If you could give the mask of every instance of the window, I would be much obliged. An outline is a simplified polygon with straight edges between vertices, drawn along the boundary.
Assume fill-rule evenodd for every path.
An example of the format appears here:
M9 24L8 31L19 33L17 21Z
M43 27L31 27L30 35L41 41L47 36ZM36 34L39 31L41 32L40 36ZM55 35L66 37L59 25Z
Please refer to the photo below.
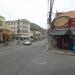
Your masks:
M28 30L23 30L23 33L28 33Z
M0 21L0 25L3 25L3 23L4 22Z
M11 25L13 25L13 22L11 22Z
M16 28L15 26L14 29Z
M14 21L14 26L16 24Z
M30 23L26 22L23 22L23 24L28 25Z
M13 27L10 28L13 29Z
M14 32L15 34L15 31Z
M23 26L23 29L28 29L28 26Z
M9 25L10 25L10 23L6 23Z
M25 22L22 23L25 24Z
M23 26L23 29L25 29L25 26Z

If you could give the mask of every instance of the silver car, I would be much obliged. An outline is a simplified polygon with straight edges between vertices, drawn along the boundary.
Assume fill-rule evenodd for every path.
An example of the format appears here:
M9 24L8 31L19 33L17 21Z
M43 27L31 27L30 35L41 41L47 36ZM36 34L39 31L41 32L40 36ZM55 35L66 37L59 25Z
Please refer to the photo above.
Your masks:
M25 40L23 43L23 45L31 45L31 41L29 40Z

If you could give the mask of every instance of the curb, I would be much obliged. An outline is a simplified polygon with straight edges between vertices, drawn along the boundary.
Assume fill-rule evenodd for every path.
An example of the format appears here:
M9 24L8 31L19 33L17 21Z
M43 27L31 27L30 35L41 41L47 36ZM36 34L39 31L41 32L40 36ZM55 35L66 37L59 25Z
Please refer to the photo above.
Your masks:
M71 56L75 56L75 54L74 53L70 53L60 52L56 51L58 52L54 51L46 50L49 52L55 54L66 55Z

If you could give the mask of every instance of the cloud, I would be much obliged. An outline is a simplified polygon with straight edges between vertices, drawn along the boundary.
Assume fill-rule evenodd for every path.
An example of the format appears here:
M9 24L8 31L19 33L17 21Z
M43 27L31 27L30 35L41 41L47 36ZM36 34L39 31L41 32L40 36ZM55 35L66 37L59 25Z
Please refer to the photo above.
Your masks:
M47 24L46 26L46 21L47 15L46 17L47 13L47 2L46 4L47 0L1 0L0 3L0 12L2 16L3 14L4 18L5 16L7 20L13 19L24 18L30 20L32 22L36 23L44 28L46 28Z
M75 0L55 0L53 11L55 12L56 10L61 11L67 11L74 10L75 8Z
M0 15L4 16L6 19L7 20L9 20L21 18L22 19L23 18L27 19L32 22L36 23L42 27L45 28L47 28L47 14L48 10L47 12L48 7L47 9L48 4L47 6L47 0L1 0L0 3ZM61 11L65 11L74 10L75 8L75 0L55 0L53 8L53 13L57 12L56 11L56 10Z

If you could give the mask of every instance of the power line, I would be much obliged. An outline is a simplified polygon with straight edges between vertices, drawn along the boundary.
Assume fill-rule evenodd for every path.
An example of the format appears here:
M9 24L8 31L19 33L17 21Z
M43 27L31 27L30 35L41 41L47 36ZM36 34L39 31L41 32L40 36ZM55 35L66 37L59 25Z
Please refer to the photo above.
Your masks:
M51 43L52 39L51 41L52 38L50 34L51 32L51 24L52 16L52 12L54 1L55 0L48 0L49 4L49 10L50 8L49 12L48 23L48 28L49 26L48 31L48 50L51 50Z

